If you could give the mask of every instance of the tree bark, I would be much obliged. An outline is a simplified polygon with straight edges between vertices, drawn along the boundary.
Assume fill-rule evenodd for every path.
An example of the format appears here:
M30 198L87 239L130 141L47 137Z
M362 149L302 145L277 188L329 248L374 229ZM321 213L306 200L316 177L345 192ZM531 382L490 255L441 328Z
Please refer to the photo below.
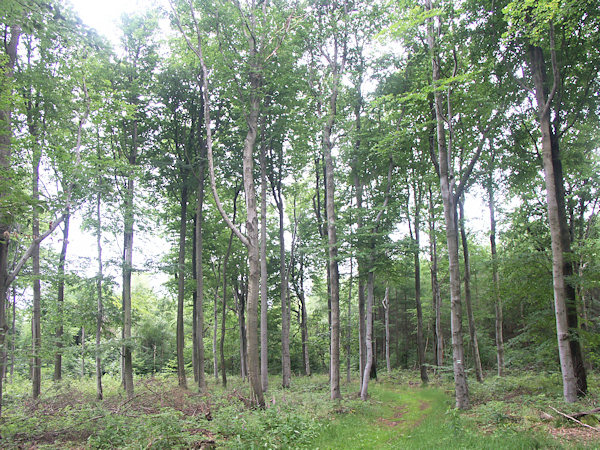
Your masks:
M547 97L545 83L545 63L542 48L530 44L529 49L529 62L532 73L537 104L539 125L542 136L542 157L546 188L548 215L551 239L555 315L559 355L563 384L563 394L566 402L576 402L578 395L578 386L569 339L569 323L567 309L567 288L564 271L566 266L565 255L570 249L564 239L561 229L561 212L558 198L552 147L552 134L550 124L550 104L558 83L557 71L555 69L554 86L551 94Z
M341 398L340 388L339 348L340 319L339 310L339 277L337 257L338 253L337 242L334 192L335 188L333 169L331 133L335 119L336 109L338 74L334 78L334 89L330 98L330 108L329 117L324 132L323 147L325 162L326 184L326 203L328 224L327 228L328 240L329 258L331 313L330 383L330 395L332 400Z
M204 354L205 353L204 344L204 287L203 264L203 215L204 193L205 167L204 156L205 158L205 149L203 145L200 156L201 160L200 164L196 210L195 212L196 220L195 238L196 244L196 264L195 268L196 276L196 290L197 294L196 305L196 315L194 322L196 327L197 347L197 354L198 388L200 393L204 393L206 389Z
M261 368L261 380L263 392L267 392L268 388L268 318L267 314L268 310L267 262L266 257L267 235L267 223L266 219L267 211L267 188L266 147L264 133L264 118L262 124L260 158L261 182L261 240L260 245L261 293L260 291L261 301L260 334Z
M353 259L354 258L350 257L350 272L348 292L347 319L347 327L346 350L346 382L350 384L351 378L351 340L352 334L351 305L352 295L353 273Z
M133 376L131 332L132 328L131 303L131 285L133 266L134 206L134 180L131 175L127 179L124 207L124 230L123 278L122 296L123 312L123 336L124 344L122 348L123 356L123 383L128 398L133 398L134 393ZM137 151L137 119L133 126L133 147L129 159L129 165L136 165Z
M178 383L181 388L187 389L187 383L185 370L184 351L184 316L185 284L185 258L186 248L188 192L185 180L181 190L180 207L179 253L178 258L178 297L177 308L176 331L176 343L177 365Z
M451 174L450 160L446 144L443 113L443 103L440 91L436 90L434 94L438 144L440 185L444 209L446 228L446 237L448 249L450 283L451 297L451 324L453 355L453 367L455 387L456 408L461 409L469 409L469 397L467 381L464 366L464 351L462 329L462 320L458 247L458 236L456 220L456 201L454 193L454 178ZM441 81L440 63L435 41L433 18L428 18L428 43L432 58L432 79L435 86ZM426 0L427 10L432 11L431 0Z
M495 207L493 181L490 176L488 187L488 203L490 215L490 241L492 265L493 288L495 312L495 338L497 354L497 373L499 377L503 377L504 367L503 323L503 315L502 300L500 294L500 286L498 268L498 263L496 243L496 230Z
M415 298L417 317L417 341L418 359L420 370L421 381L426 384L428 381L427 369L425 365L425 355L423 331L423 319L421 299L421 277L420 254L420 212L422 196L413 185L413 192L415 205L414 222L414 243L415 247L414 251L415 289Z
M12 106L10 102L3 102L0 108L0 183L3 187L0 191L0 203L10 194L7 188L11 185L9 173L11 165L12 111ZM0 98L12 98L14 69L17 58L17 51L21 30L19 26L14 24L7 27L5 38L5 44L3 48L7 58L0 58L0 72L4 78L0 82ZM8 250L10 238L10 215L0 208L0 299L6 299L9 287L8 260ZM0 301L0 347L4 347L8 326L6 322L6 305L4 301ZM0 417L2 412L3 388L3 378L0 377ZM3 366L5 362L0 362Z
M459 217L461 239L463 248L464 270L465 298L465 302L467 311L469 328L476 378L478 382L483 382L483 373L482 369L475 323L472 305L471 290L471 282L470 261L467 237L464 222L464 200L462 197L458 202L460 218Z
M287 270L285 260L284 215L284 207L282 194L281 177L282 166L280 158L279 173L279 177L276 182L272 182L274 195L279 215L279 239L280 261L280 294L281 306L282 328L281 343L282 341L282 388L290 388L291 376L290 347L290 340L289 336L290 328L290 308L288 302L288 285Z
M34 400L39 397L41 390L41 309L40 254L40 246L37 242L34 247L32 258L33 292L32 338L32 393ZM34 238L40 236L39 213L38 207L39 199L39 169L41 157L41 149L38 144L34 144L33 171L33 192L32 196L33 202L32 231ZM32 130L31 134L35 137L36 131ZM5 304L5 296L0 301ZM35 125L30 125L31 129Z
M391 371L390 350L390 338L389 315L389 287L386 286L385 295L382 304L384 311L385 338L385 350L386 368L388 373L392 372Z
M366 400L368 395L368 387L371 371L373 364L373 317L374 283L374 275L373 271L369 271L367 277L367 293L366 316L366 333L365 337L366 351L366 359L360 393L361 400Z
M64 219L63 230L63 241L61 251L59 258L58 273L59 278L58 282L57 305L58 323L55 334L56 338L56 346L57 350L55 355L53 380L56 382L62 380L62 351L63 321L64 290L65 284L65 267L69 233L70 213L67 213Z
M96 396L97 400L103 400L102 374L101 338L103 320L103 295L102 291L103 287L103 270L102 247L101 236L102 238L101 217L101 195L98 191L96 205L96 226L97 248L98 270L96 286L97 300L96 333L95 362L96 364L96 383L97 391Z

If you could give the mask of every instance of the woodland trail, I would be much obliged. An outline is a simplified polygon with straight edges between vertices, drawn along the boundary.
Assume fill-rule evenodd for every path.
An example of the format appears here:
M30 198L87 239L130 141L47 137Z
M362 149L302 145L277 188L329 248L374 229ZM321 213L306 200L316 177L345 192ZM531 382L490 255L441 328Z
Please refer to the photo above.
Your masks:
M341 415L330 423L316 441L306 448L320 449L483 449L573 448L553 439L548 434L520 432L510 429L500 429L492 433L485 432L469 425L457 411L451 408L453 400L447 392L435 387L392 387L388 385L375 385L370 389L372 397L368 405L360 410Z

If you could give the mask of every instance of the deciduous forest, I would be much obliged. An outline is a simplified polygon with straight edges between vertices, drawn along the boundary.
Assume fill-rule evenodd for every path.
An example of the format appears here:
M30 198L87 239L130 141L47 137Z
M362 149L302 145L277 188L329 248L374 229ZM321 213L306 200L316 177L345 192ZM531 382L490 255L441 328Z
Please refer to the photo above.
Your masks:
M600 122L600 3L596 0L422 0L418 2L331 0L162 0L121 17L118 35L105 36L85 23L69 2L58 0L2 0L0 8L0 447L11 448L596 448L600 443Z

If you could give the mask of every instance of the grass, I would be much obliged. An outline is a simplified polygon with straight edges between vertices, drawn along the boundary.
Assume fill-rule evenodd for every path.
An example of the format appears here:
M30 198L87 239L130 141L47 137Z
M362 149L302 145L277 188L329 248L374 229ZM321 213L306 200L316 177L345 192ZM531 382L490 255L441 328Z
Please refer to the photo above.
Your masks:
M56 386L47 380L41 398L34 402L29 395L29 381L22 380L6 387L5 406L0 424L1 448L131 448L217 448L250 449L254 448L357 449L413 448L417 449L459 449L600 448L600 433L572 424L559 417L549 421L541 420L540 413L552 406L566 412L589 409L598 402L599 377L590 376L590 397L575 405L565 405L561 399L560 379L554 374L529 374L489 378L482 384L470 383L472 409L464 413L453 409L451 380L435 377L427 387L421 387L414 372L393 372L370 384L370 400L364 403L357 398L358 382L342 385L342 401L329 401L329 387L326 375L294 378L291 389L280 389L280 377L271 376L266 408L262 410L249 407L248 384L237 378L231 379L226 390L209 378L209 394L201 395L193 390L179 389L175 376L136 379L136 396L131 400L126 399L117 379L104 377L105 401L95 401L93 380L66 380Z

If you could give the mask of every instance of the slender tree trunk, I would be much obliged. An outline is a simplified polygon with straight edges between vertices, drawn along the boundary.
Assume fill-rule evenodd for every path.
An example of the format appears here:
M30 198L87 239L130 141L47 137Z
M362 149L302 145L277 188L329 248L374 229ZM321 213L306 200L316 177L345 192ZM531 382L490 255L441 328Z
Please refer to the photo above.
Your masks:
M122 297L123 307L123 336L124 344L122 349L123 355L123 383L128 398L133 398L134 392L133 377L131 331L132 327L131 306L131 284L133 264L133 240L134 232L133 228L134 222L133 204L134 190L134 181L132 177L127 180L127 187L125 203L124 240L123 275L123 293Z
M374 291L374 275L373 271L369 271L367 277L367 300L366 309L367 313L366 318L366 362L362 379L360 394L361 400L366 400L368 395L368 387L373 361L373 313Z
M85 330L85 326L82 326L81 331L81 377L84 378L86 373L85 368L85 341L86 337Z
M204 354L204 287L203 264L203 218L205 167L204 159L206 150L203 145L200 156L201 160L200 166L196 210L195 212L196 220L195 238L196 242L196 264L195 268L196 276L196 290L197 294L196 307L196 316L194 320L196 328L197 346L197 352L198 388L200 393L204 393L206 389Z
M365 274L363 258L359 255L357 258L358 272L357 276L358 280L358 308L359 346L359 371L362 384L362 377L366 363L366 346L365 342L366 338L366 330L365 313L364 278ZM363 201L362 195L363 193L363 187L355 171L354 179L356 194L357 222L357 232L360 241L360 235L363 225L362 215Z
M99 191L97 194L96 209L96 226L97 248L98 270L96 286L97 302L96 331L95 364L96 362L96 383L97 391L96 396L97 400L103 400L102 373L101 338L103 319L103 299L102 295L103 273L102 244L101 239L102 235L101 212L101 195Z
M198 384L198 350L197 321L198 314L197 311L197 304L198 300L197 287L198 283L196 270L197 258L196 254L197 250L197 244L196 231L198 227L196 214L194 214L193 222L194 230L192 237L192 269L194 284L195 287L192 293L192 363L194 374L194 382Z
M41 391L41 300L40 263L40 248L39 243L35 243L32 259L33 289L33 305L32 328L32 384L33 398L37 400ZM41 157L41 150L38 145L34 144L33 175L33 192L32 196L33 202L32 233L35 239L40 235L39 214L38 201L39 203L39 169ZM4 304L7 303L4 296L0 301ZM36 132L31 132L34 137Z
M432 192L430 187L429 192L429 207L430 211L429 224L429 230L431 273L432 299L434 315L434 337L435 357L436 365L440 368L443 364L443 336L441 322L441 297L437 273L438 262L437 251L437 242L435 226L434 209Z
M545 63L542 48L535 46L529 46L529 52L530 64L533 78L538 110L538 117L542 139L542 154L545 179L552 250L552 255L555 313L558 345L563 384L563 394L566 402L576 402L578 395L578 385L574 367L572 351L569 340L569 324L567 308L567 287L565 279L565 254L570 250L562 235L561 228L561 215L553 160L552 135L550 124L550 103L552 98L546 98L545 83ZM555 83L558 83L557 74L555 69Z
M488 191L490 219L490 240L492 264L493 287L495 311L495 338L497 353L497 373L502 378L504 369L504 356L503 333L503 315L502 300L500 294L500 288L496 242L496 231L495 208L493 182L491 178L488 187Z
M213 359L213 374L216 382L218 383L219 378L218 367L218 360L217 345L218 323L218 287L220 283L220 273L217 277L217 282L215 286L213 304L213 339L212 343ZM215 274L216 275L218 271L218 268Z
M224 259L222 277L223 275L222 312L221 328L220 345L220 355L222 371L222 381L223 387L226 387L227 381L225 366L224 344L226 331L227 297L227 268L232 246L234 234L233 229L230 234L227 251ZM237 208L237 201L239 190L236 189L233 202L233 223L235 223Z
M63 312L65 279L65 267L69 233L70 213L65 216L63 232L63 241L61 251L59 258L58 273L59 280L58 281L57 307L58 319L59 322L56 329L56 346L57 350L55 355L53 380L56 382L62 380L62 347L63 325Z
M178 383L181 388L187 389L187 383L185 370L184 351L184 316L185 286L185 256L186 248L188 192L185 180L181 190L180 209L181 214L180 219L179 242L178 271L178 293L177 312L176 335L176 345Z
M461 239L463 248L464 270L465 298L465 302L467 311L470 337L471 341L476 377L478 382L483 382L483 374L478 344L477 334L472 305L471 290L471 281L470 262L467 237L464 222L464 200L462 197L458 202L460 218L459 219Z
M276 201L279 213L279 230L280 264L280 292L282 315L282 384L284 388L290 388L291 376L290 349L289 330L290 332L290 310L288 302L288 284L285 257L284 224L284 210L283 199L281 193L281 180L278 180L276 192ZM281 175L281 166L280 168L280 177Z
M334 193L335 187L333 169L333 162L331 152L333 145L331 141L331 132L335 118L335 113L337 94L337 89L335 89L331 96L330 105L330 114L324 134L324 147L326 182L326 201L328 225L329 264L331 297L331 333L330 368L330 392L332 400L341 398L339 378L339 342L340 325L339 302L339 277L337 257L338 253L337 243L335 206Z
M390 350L390 339L389 316L389 287L386 287L384 299L382 303L384 311L385 338L385 348L386 368L388 373L392 372L391 371Z
M268 391L268 318L267 314L268 310L267 261L266 257L267 235L267 187L266 148L264 132L264 118L262 124L260 158L261 180L261 229L260 234L261 238L260 245L261 293L260 291L261 301L260 334L261 368L261 380L263 393Z
M12 294L13 297L12 302L12 316L11 339L11 356L10 377L10 383L13 383L14 372L14 368L16 344L16 289L13 285Z
M353 259L354 258L350 257L350 272L348 294L347 319L347 328L346 351L346 382L350 384L351 378L351 336L352 338L351 313L352 287L353 281Z
M9 287L8 272L8 250L10 238L10 216L7 212L0 210L0 300L0 347L4 348L6 333L8 327L6 321L6 305L4 301L7 297ZM4 188L0 192L0 203L10 193L5 189L12 184L8 173L11 166L12 112L11 102L3 102L0 106L0 182ZM10 25L7 29L5 44L3 48L6 53L6 58L0 58L0 72L3 78L0 82L0 98L12 98L13 86L12 82L15 64L17 59L17 52L18 44L22 29L17 25ZM3 380L0 376L0 417L2 412L3 388Z
M421 197L420 193L417 193L417 189L413 189L415 204L414 227L414 243L415 247L414 251L415 289L415 298L417 317L417 346L421 380L424 384L428 382L427 369L425 363L425 355L423 331L423 319L421 299L421 277L420 254L420 217Z
M456 200L454 194L454 177L451 177L451 170L445 136L442 98L440 93L437 89L434 94L436 115L439 161L440 185L444 209L446 228L446 237L448 249L451 303L451 324L453 355L453 367L455 386L456 408L461 409L469 409L469 398L467 381L464 366L464 353L462 329L462 313L460 287L460 277L458 247L458 234L456 220ZM432 79L435 86L441 79L440 64L435 41L433 18L429 18L428 23L428 42L432 57ZM432 10L431 0L427 0L427 10Z

